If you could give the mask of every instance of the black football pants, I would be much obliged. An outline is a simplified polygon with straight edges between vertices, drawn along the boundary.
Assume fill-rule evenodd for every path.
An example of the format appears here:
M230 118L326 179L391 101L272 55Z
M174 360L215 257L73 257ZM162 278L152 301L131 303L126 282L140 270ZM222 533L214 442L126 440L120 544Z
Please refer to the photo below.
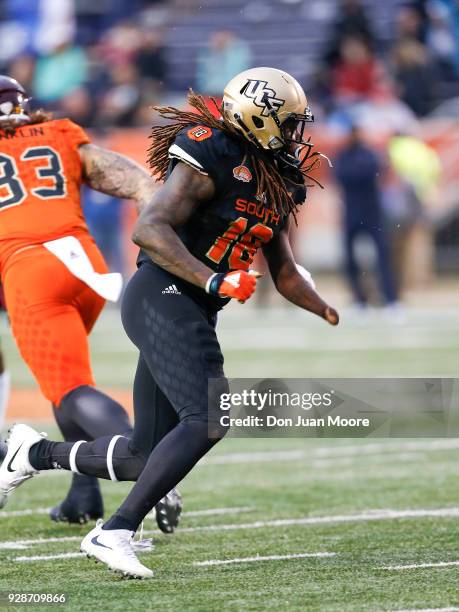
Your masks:
M108 436L80 444L56 443L43 440L30 451L31 464L38 469L51 469L56 466L107 479L137 481L127 498L115 515L123 520L123 524L135 529L144 517L164 495L176 485L211 447L226 434L226 428L220 425L217 403L208 394L208 378L217 379L215 394L227 391L227 383L223 371L223 358L215 332L215 315L207 311L185 293L186 289L177 278L151 263L143 263L129 282L122 303L122 320L126 333L139 350L140 354L134 385L134 430L131 438L123 436Z

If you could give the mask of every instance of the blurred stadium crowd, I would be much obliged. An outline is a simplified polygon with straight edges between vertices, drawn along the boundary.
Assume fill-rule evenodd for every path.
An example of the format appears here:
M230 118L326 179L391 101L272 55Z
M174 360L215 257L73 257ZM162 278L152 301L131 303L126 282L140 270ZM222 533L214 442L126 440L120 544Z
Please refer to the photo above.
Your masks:
M235 0L97 0L0 0L0 69L15 76L31 90L36 102L70 116L86 126L142 125L151 121L148 106L159 100L170 99L192 86L202 93L219 95L225 83L236 73L248 67L263 64L283 67L301 81L320 109L334 120L340 121L350 105L365 101L400 100L417 116L427 115L443 100L458 93L459 49L459 3L455 0L419 0L411 2L346 0L251 0L245 3Z
M431 274L435 233L444 231L444 217L434 222L425 212L433 201L442 170L441 158L419 138L419 126L426 117L457 115L459 92L459 0L451 0L233 0L0 0L0 71L19 79L32 94L35 104L69 117L86 127L98 129L103 139L112 127L149 126L152 122L152 103L183 105L188 87L206 95L219 97L226 82L248 66L267 65L284 69L293 74L305 88L321 129L342 139L335 151L343 150L333 174L341 193L341 253L356 303L365 302L354 242L363 232L373 243L383 302L397 302L404 269L421 268L424 280ZM98 194L87 194L85 199L90 225L112 268L122 270L124 263L119 227L123 222L120 204ZM383 162L362 136L362 132L386 131ZM459 249L457 212L447 223L443 243L455 232L452 248ZM378 176L389 168L382 188Z

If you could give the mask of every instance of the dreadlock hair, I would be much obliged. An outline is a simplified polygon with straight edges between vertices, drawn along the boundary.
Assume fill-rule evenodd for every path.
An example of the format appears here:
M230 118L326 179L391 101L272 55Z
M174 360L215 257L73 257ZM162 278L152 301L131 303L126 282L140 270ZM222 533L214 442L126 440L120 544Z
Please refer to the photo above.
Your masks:
M22 127L27 126L35 125L49 121L53 119L52 113L49 113L41 109L29 113L30 121L24 122L17 122L13 120L7 120L3 122L0 122L0 132L3 132L10 136L15 134L16 130Z
M304 186L304 177L308 177L321 186L315 179L306 174L319 163L318 153L312 153L310 144L305 159L310 159L314 157L313 161L304 167L304 162L296 169L301 175L301 183L281 175L273 157L272 159L264 152L244 139L238 131L226 122L221 108L213 97L211 100L218 112L223 116L218 120L209 110L202 96L190 89L187 98L189 105L196 111L182 111L174 107L162 107L154 106L153 108L162 118L171 122L166 125L158 125L153 127L150 136L152 143L148 150L148 163L152 171L161 181L165 179L169 164L168 151L180 131L191 124L201 124L214 129L219 129L243 142L245 146L245 153L241 165L249 158L256 175L257 185L257 196L261 202L266 200L275 212L285 217L292 213L296 221L297 206L284 181L286 181L296 186Z

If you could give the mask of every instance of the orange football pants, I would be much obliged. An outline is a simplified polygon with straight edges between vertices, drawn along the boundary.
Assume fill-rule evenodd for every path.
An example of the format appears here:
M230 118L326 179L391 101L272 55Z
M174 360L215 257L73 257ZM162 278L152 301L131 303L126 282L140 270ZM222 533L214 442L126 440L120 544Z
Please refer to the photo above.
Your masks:
M106 301L72 274L60 260L42 246L34 246L18 252L11 257L2 278L6 304L14 337L21 354L37 381L44 396L57 406L68 392L82 385L95 385L90 363L88 336ZM78 237L96 272L103 273L108 271L102 255L90 236Z

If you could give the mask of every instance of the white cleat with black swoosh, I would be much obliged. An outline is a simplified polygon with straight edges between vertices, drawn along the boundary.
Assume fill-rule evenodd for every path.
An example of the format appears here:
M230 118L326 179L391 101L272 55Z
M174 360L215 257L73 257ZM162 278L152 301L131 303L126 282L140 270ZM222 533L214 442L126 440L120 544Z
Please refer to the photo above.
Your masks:
M136 555L133 546L133 539L134 533L129 530L122 529L112 530L102 530L103 522L98 520L96 527L87 534L81 543L80 548L81 552L86 553L87 557L95 559L105 564L112 570L128 578L133 578L144 579L153 577L153 572L142 564L141 564Z
M29 426L22 424L16 424L11 427L7 441L8 451L0 468L0 509L6 505L9 495L19 486L39 472L31 466L29 460L29 449L47 435L43 433L39 433Z

